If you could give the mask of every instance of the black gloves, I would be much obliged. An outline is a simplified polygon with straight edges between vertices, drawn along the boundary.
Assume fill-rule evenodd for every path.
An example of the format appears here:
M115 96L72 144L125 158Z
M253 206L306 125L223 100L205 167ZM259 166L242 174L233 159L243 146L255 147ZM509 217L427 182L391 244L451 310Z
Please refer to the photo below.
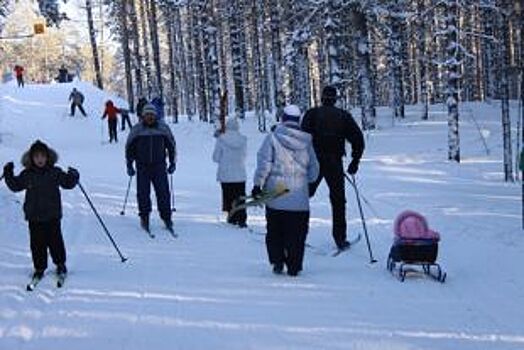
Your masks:
M127 172L128 176L133 177L135 174L136 176L136 172L133 166L132 162L128 162L127 165Z
M80 177L79 171L72 167L69 167L68 170L68 174L74 177L78 181Z
M256 185L255 185L252 190L251 192L251 196L254 198L256 198L262 194L262 190L260 186Z
M14 163L12 162L8 162L4 167L4 175L9 175L13 174L14 168Z
M170 164L167 170L167 171L169 174L173 174L175 172L176 168L176 162L175 164L174 162Z
M359 159L353 159L348 166L347 171L347 172L349 175L353 175L357 173L359 166Z

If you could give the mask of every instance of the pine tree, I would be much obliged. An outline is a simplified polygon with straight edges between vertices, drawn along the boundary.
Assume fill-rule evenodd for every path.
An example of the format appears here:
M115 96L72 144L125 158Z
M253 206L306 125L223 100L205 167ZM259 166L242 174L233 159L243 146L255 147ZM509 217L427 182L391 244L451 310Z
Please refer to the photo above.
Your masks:
M91 0L86 0L85 4L86 4L87 21L88 23L90 41L92 50L94 71L95 71L96 81L97 86L101 89L103 89L103 83L99 55L96 38L96 34L94 26L93 16L92 9L92 4Z

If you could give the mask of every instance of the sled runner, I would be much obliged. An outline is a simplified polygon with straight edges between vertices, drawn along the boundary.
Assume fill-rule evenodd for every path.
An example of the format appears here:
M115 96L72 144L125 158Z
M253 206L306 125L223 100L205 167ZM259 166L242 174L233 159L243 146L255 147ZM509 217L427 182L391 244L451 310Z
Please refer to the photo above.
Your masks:
M397 276L402 283L409 273L420 273L444 284L447 275L436 261L438 254L438 243L440 239L440 235L428 227L427 220L420 214L413 211L405 211L399 215L395 221L394 230L395 238L388 257L387 263L387 267L389 271Z
M273 190L265 190L259 195L255 197L249 196L242 197L233 203L233 207L229 213L228 218L232 217L235 213L242 209L249 208L247 207L261 206L270 201L286 194L289 192L289 189L284 187L280 188L277 188Z

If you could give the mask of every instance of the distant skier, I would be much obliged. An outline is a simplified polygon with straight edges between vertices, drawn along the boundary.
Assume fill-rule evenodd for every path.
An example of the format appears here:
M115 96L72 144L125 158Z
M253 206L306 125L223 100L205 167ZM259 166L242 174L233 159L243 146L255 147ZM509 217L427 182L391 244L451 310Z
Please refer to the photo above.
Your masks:
M300 130L300 117L301 113L298 107L294 105L290 105L284 108L281 123L265 139L257 155L257 165L252 193L255 198L265 190L273 190L280 186L285 186L290 192L267 203L266 208L267 231L266 240L269 261L273 266L273 272L279 274L283 272L284 265L286 265L288 275L295 276L302 270L306 237L309 229L309 184L315 181L319 174L319 167L313 147L311 135Z
M146 98L144 97L140 97L136 107L136 111L138 119L140 122L142 119L143 113L143 109L146 104L148 104L148 102Z
M110 100L109 99L106 103L104 113L102 117L103 120L107 117L108 121L109 137L109 143L112 143L113 141L118 142L117 133L117 124L118 122L117 115L119 111L114 105L114 103Z
M348 174L354 175L358 170L359 162L364 150L364 140L362 132L350 113L336 107L337 92L334 87L326 86L322 94L322 106L311 109L305 114L302 124L302 129L312 135L315 150L320 166L320 175L311 188L311 196L315 192L324 177L329 188L332 211L332 235L339 250L349 249L350 244L347 239L346 206L344 173L342 156L345 156L345 141L349 142L352 147L352 160L347 169Z
M162 97L159 96L154 98L153 99L151 102L155 107L157 111L157 116L158 120L164 121L165 117L164 104Z
M69 97L69 101L71 101L71 112L70 116L74 117L76 106L84 116L85 117L87 117L86 113L83 107L84 99L85 99L83 94L75 88L74 87Z
M239 197L245 196L246 188L246 172L245 165L247 149L247 138L239 132L239 124L237 119L230 119L226 124L225 132L217 136L215 147L213 154L213 161L218 163L217 176L217 181L221 182L222 192L222 210L229 213L233 207L233 202L238 201ZM228 217L228 223L242 227L246 227L247 214L245 208Z
M137 175L137 194L141 226L149 232L149 216L152 209L150 195L151 183L156 191L157 205L161 218L168 229L172 230L173 226L172 219L172 210L170 200L170 191L167 174L172 174L176 169L176 145L174 137L169 127L164 123L158 122L156 109L152 104L144 105L142 121L133 127L127 139L126 150L127 172L129 176ZM169 160L169 167L166 166L166 154ZM132 163L136 161L136 172Z
M118 111L121 116L121 131L125 131L126 127L126 122L130 129L131 129L133 125L132 125L130 117L129 110L128 109L120 108L119 107Z
M48 258L47 254L48 248L55 266L57 274L63 274L67 273L66 262L66 252L61 231L62 208L59 188L72 189L77 185L79 178L79 172L73 168L69 168L67 173L55 165L58 159L57 153L39 140L32 144L29 150L22 156L22 163L25 169L17 176L14 175L14 165L11 161L4 166L5 181L10 190L17 192L26 190L24 207L25 219L29 222L30 244L34 269L34 278L41 278L46 270Z
M69 82L69 76L68 69L64 66L66 65L61 65L58 72L59 72L57 79L59 83L65 83Z
M14 68L16 79L17 79L18 87L22 87L22 89L25 85L24 78L24 70L23 66L17 65L16 64Z

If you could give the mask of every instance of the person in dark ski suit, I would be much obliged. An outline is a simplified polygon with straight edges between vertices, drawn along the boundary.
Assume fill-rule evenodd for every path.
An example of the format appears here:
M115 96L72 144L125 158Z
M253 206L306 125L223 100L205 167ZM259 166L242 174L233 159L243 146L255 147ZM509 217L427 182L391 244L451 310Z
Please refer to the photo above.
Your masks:
M151 102L152 105L154 105L157 111L157 116L158 120L163 121L164 121L165 116L164 103L162 97L155 97Z
M172 210L170 200L170 191L167 174L172 174L176 169L176 145L174 137L168 125L158 120L156 108L148 103L144 108L142 121L133 127L127 139L126 150L127 172L129 176L137 175L137 195L141 225L144 229L149 230L149 216L152 209L150 195L151 183L155 190L160 217L168 228L172 228ZM169 167L166 166L166 153L169 160ZM136 172L132 163L136 161Z
M330 199L332 210L332 234L337 247L342 250L349 248L350 244L347 239L346 206L343 158L346 154L345 149L345 141L350 142L352 149L352 159L346 171L351 175L356 174L364 149L364 139L362 131L349 112L336 107L337 92L334 87L328 86L323 89L322 96L322 106L310 109L305 115L302 122L302 129L312 135L314 148L320 165L320 176L310 189L310 195L313 196L322 180L325 179L330 191Z
M273 191L282 186L289 190L289 192L266 203L266 213L267 227L266 244L269 261L273 266L273 273L281 274L285 265L289 276L297 276L303 268L303 262L306 238L309 228L309 185L316 180L319 174L319 165L313 148L311 135L300 130L300 109L293 104L284 108L284 112L281 119L282 123L275 128L265 139L257 154L257 166L254 177L254 186L251 193L255 198L264 191Z
M141 97L138 102L136 107L136 111L139 122L140 121L142 120L144 106L148 104L148 102L146 98L145 97Z
M61 274L67 272L66 263L66 252L61 231L62 208L59 188L72 189L76 186L79 180L79 172L73 168L69 168L67 173L55 165L58 159L57 153L39 140L32 144L29 150L22 156L22 162L24 169L18 176L14 176L14 165L11 161L4 166L4 173L6 185L14 192L26 191L25 196L24 208L25 218L29 223L30 243L34 268L34 277L42 277L47 267L48 258L47 254L48 248L54 263L57 267L56 272Z
M59 83L67 83L69 80L69 74L67 69L63 64L58 71L59 73L57 79Z
M110 143L113 141L118 142L117 135L117 124L118 122L117 115L119 111L114 105L114 103L110 100L106 101L105 110L102 119L104 119L107 117L108 121L109 137L110 137L109 141Z
M121 131L125 131L126 127L126 122L130 129L131 129L133 125L132 125L130 117L129 110L128 109L120 108L119 107L118 111L121 116Z
M70 116L74 117L75 113L75 108L77 107L84 116L85 117L87 117L86 113L83 107L84 97L84 95L79 91L75 88L74 87L69 97L69 101L71 101L71 111Z

